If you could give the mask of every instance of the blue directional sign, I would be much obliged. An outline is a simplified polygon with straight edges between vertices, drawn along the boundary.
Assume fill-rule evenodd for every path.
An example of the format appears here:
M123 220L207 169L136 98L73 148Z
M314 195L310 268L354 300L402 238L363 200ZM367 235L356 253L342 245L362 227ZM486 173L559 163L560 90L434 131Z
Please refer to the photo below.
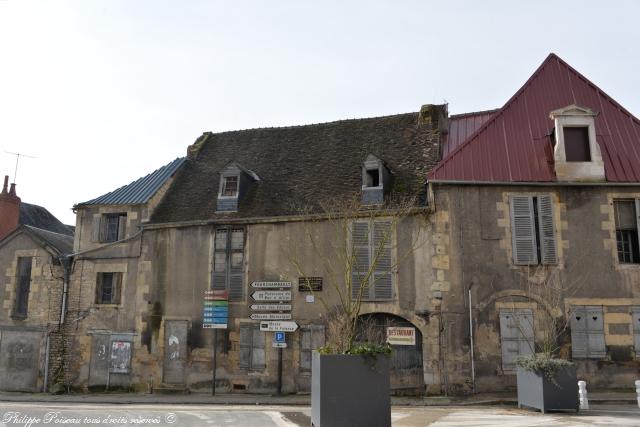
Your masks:
M286 341L285 336L285 332L275 332L274 337L274 342L279 343L283 343Z

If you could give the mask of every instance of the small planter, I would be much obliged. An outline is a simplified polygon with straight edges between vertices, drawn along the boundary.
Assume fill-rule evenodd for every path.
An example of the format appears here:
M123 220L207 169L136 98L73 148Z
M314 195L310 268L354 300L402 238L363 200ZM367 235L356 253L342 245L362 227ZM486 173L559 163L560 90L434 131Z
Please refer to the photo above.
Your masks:
M385 355L368 356L350 355L324 355L314 352L312 361L311 398L311 421L313 427L391 427L390 392L390 378L389 374L390 358Z
M548 378L542 373L527 370L521 367L517 367L517 381L518 407L524 406L538 409L543 413L548 411L565 410L579 411L579 398L578 394L576 370L575 366L568 366L557 371L554 377L555 383Z

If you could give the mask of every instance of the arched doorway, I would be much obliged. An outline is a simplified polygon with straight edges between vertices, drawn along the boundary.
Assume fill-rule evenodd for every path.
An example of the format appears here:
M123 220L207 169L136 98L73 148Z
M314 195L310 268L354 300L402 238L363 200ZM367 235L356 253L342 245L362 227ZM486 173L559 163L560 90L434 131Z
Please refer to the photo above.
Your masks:
M407 342L401 345L392 345L392 353L390 379L391 387L393 394L410 394L421 393L424 389L422 335L420 331L415 325L403 318L392 314L384 313L372 313L360 315L358 329L358 341L366 341L381 344L387 342L388 328L414 328L415 343ZM399 331L411 332L409 329Z

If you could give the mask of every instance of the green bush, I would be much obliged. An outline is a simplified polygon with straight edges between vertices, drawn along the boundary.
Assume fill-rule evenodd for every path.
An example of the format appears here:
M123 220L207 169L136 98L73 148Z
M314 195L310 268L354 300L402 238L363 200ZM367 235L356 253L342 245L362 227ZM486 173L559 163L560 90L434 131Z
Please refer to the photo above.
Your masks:
M387 344L383 345L365 343L363 344L355 345L343 354L370 356L374 356L379 354L390 355L392 351L391 346ZM336 350L329 346L318 347L317 351L321 354L325 355L338 354Z
M573 366L573 363L567 360L554 357L545 353L539 353L522 356L518 356L515 362L517 366L529 371L535 372L539 374L543 374L544 376L555 384L555 376L557 372L568 367Z

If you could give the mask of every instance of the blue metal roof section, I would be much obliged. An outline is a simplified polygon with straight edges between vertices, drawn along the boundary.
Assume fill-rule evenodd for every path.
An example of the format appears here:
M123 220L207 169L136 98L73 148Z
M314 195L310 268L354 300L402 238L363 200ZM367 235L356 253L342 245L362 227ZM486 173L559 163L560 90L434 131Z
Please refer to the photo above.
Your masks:
M182 164L186 161L185 157L175 159L170 163L143 177L129 184L94 199L79 204L76 206L87 205L110 205L133 204L144 204L157 192L168 179L176 173Z

